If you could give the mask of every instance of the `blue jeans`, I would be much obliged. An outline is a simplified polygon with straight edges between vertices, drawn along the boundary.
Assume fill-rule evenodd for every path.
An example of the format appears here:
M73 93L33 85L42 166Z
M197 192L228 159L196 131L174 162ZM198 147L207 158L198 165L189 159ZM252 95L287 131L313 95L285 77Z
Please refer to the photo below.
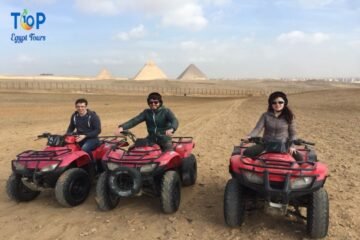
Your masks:
M100 142L98 138L92 138L90 139L86 139L80 142L79 143L79 144L83 151L87 152L89 155L91 160L93 161L92 151L96 149L100 144Z

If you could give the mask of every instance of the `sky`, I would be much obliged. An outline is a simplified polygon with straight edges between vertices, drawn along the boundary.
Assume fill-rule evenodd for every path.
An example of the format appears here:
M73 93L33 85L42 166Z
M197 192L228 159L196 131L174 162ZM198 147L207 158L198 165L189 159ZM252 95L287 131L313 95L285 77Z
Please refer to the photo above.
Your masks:
M0 75L37 75L43 73L62 75L95 76L104 68L108 69L112 75L120 77L133 77L148 60L152 60L171 78L176 78L192 62L211 78L234 78L339 77L360 77L360 0L126 0L29 0L25 1L13 0L1 0L0 7ZM35 25L31 30L25 30L19 25L15 29L14 24L15 18L10 14L16 12L22 13L25 9L36 19L37 13L43 12L47 20L36 29ZM27 36L28 40L17 44L10 38L14 36ZM29 41L31 32L37 36L45 36L46 41Z

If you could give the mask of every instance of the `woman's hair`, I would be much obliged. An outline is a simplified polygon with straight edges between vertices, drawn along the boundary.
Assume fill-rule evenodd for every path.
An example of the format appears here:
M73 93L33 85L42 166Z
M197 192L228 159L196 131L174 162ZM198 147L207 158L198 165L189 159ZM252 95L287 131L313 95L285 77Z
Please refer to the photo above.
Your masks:
M292 122L295 117L295 116L291 110L288 106L288 100L286 94L280 91L276 91L276 92L271 93L268 99L268 112L273 112L274 110L272 106L272 102L277 98L279 97L283 99L284 101L284 107L279 117L284 117L285 119L289 124L292 123Z

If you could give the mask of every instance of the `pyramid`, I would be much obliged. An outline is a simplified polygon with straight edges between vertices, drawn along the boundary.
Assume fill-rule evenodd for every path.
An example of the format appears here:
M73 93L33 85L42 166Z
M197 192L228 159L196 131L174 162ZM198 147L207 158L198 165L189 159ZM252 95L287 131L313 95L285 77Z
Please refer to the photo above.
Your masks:
M136 80L158 80L167 79L167 77L161 69L152 61L148 61L143 67L136 75L133 79Z
M102 69L98 75L97 75L96 79L101 80L108 80L112 78L111 74L110 73L107 69Z
M180 80L206 80L208 79L206 75L193 64L190 64L180 75L177 79Z

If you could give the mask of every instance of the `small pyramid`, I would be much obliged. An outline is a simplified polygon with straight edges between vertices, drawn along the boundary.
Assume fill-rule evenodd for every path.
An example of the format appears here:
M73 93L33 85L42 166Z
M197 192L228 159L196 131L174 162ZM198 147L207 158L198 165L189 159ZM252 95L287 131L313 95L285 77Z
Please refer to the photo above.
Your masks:
M110 73L107 69L102 69L98 75L97 75L96 79L101 80L108 80L112 78L111 74Z
M136 75L133 79L136 80L159 80L168 79L164 72L152 61L151 60L147 62L143 67Z
M180 80L206 80L208 79L206 75L198 68L193 64L190 64L180 75L177 79Z

